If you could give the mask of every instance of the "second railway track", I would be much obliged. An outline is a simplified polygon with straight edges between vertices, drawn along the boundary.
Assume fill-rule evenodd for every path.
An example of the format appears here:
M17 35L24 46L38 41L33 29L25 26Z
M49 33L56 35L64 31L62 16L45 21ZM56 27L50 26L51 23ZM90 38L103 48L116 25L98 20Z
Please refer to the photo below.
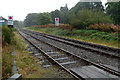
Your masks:
M97 51L95 50L99 50L95 48L97 47L94 47L94 49L89 49L84 46L81 47L83 48L79 47L79 43L74 44L71 42L65 41L67 40L62 40L62 41L58 38L54 38L53 40L53 37L52 38L51 40L51 37L48 37L49 35L42 33L35 32L26 30L22 30L25 32L32 33L30 34L35 35L34 37L36 36L41 38L42 40L52 44L55 45L60 48L68 51L78 56L82 56L81 57L89 60L96 63L112 68L118 71L119 71L119 65L120 67L119 61L120 63L120 57L116 55L110 54L109 53L109 52L112 51L113 54L113 50L114 49L115 49L115 50L114 54L118 54L120 53L115 53L119 51L119 49L115 48L114 48L112 50L108 49L107 48L106 52L107 53ZM110 50L111 51L107 51L107 50ZM57 37L56 35L55 37ZM52 35L51 36L54 36Z
M74 77L79 78L80 76L74 74L69 70L74 67L85 66L93 65L105 70L106 71L107 71L118 76L120 76L120 75L119 71L116 71L107 67L103 66L100 65L90 61L86 59L84 59L79 56L77 56L70 52L66 50L62 49L61 49L58 47L54 45L49 43L45 43L43 40L42 43L39 42L39 44L43 45L43 44L45 45L41 47L38 45L38 42L34 42L36 41L41 41L39 38L32 35L30 34L32 33L28 32L26 33L26 32L22 31L25 33L23 36L29 41L37 48L41 50L44 54L45 55L51 59L53 61L64 69L68 72L72 74ZM30 40L29 38L31 38L32 38L33 41L31 42ZM25 35L28 34L26 35L28 35L30 36L26 38Z
M50 39L64 43L70 45L81 48L88 50L92 50L93 51L98 52L104 55L109 55L113 57L120 58L120 53L119 55L120 49L120 48L114 48L106 46L95 44L85 42L71 39L60 37L48 34L38 32L34 32L30 31L32 33L39 36L39 35L42 36L43 36Z

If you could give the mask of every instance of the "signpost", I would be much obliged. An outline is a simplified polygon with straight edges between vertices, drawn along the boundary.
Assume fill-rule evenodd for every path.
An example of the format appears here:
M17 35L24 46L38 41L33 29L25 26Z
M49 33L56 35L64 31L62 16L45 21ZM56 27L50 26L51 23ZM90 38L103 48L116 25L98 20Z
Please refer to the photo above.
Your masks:
M59 26L59 18L55 18L55 26Z
M8 16L8 27L13 28L13 16Z

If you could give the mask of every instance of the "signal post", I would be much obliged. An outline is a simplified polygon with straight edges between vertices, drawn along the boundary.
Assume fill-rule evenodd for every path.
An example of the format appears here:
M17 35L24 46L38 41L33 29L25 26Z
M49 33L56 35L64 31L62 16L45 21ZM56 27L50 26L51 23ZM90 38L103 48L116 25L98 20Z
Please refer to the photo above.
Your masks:
M55 18L55 26L59 26L59 18Z
M13 28L13 16L8 16L8 26L9 28Z

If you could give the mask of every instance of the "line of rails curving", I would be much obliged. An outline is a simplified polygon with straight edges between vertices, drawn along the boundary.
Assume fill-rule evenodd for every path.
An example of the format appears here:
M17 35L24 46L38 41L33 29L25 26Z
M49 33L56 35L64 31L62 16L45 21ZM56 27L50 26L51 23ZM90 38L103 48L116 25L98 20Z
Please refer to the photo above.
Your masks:
M66 71L72 75L76 78L80 78L80 76L73 73L69 70L68 66L66 67L67 66L62 66L70 63L77 64L76 66L78 66L79 63L80 66L89 65L93 65L102 69L111 73L115 75L120 76L120 72L110 68L103 65L98 64L86 59L82 58L81 57L74 54L64 49L62 49L57 46L50 43L45 42L41 40L40 39L38 36L39 34L39 36L43 36L50 39L54 39L54 41L56 37L57 38L56 36L55 38L51 35L49 35L41 33L34 32L26 30L21 30L20 34L29 42L35 47L39 50L43 52L45 56L46 56L55 63L60 66ZM25 37L25 35L29 35L30 37L31 38L32 38L36 40L44 43L45 44L49 45L50 48L50 45L53 49L53 47L57 49L57 51L53 52L55 51L49 52L47 51L42 48L42 49L37 46L34 44L35 42L29 40L32 40L27 37ZM61 59L66 59L64 60L69 62L63 63L65 61L62 61L62 63L58 61ZM62 56L61 54L56 54L59 52L62 52ZM71 45L73 45L67 41L64 43L68 43L67 42ZM60 36L58 40L62 42L62 40L60 40ZM57 55L57 59L56 57L54 58L53 56L56 56ZM51 54L55 54L52 56ZM63 39L64 41L63 42L66 40L64 39ZM118 51L117 49L116 53ZM81 63L79 62L80 60L81 62ZM118 58L120 57L115 57ZM114 56L113 54L112 56ZM116 54L115 56L117 56ZM21 33L22 32L24 33Z

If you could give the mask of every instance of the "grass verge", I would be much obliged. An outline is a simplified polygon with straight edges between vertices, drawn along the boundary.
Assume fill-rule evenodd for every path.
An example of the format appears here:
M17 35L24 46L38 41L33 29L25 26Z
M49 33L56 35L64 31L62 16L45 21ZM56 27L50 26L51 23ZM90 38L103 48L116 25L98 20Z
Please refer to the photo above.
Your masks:
M8 78L12 75L12 64L13 58L11 52L12 54L13 49L14 45L13 47L14 43L14 37L13 39L14 35L12 29L7 27L8 26L4 26L3 28L2 26L2 42L1 40L2 44L2 79L6 80Z
M19 73L22 74L22 78L39 78L43 76L46 72L46 70L44 70L41 66L40 68L40 63L37 63L37 59L35 57L31 56L31 52L27 51L26 52L27 44L26 45L24 41L23 43L22 37L17 33L15 33L15 35L16 41L15 39L16 43L16 60L18 68Z
M12 45L9 45L3 48L2 49L2 78L5 79L10 78L8 77L12 76L12 59L13 61L12 54L11 55L13 47Z
M63 29L52 27L53 28L47 27L28 27L27 29L31 30L45 33L59 36L64 37L65 37L77 40L88 42L98 44L112 47L116 48L120 48L120 43L118 43L120 40L119 38L120 34L120 33L113 33L105 32L94 30L75 30L75 29L71 31Z

